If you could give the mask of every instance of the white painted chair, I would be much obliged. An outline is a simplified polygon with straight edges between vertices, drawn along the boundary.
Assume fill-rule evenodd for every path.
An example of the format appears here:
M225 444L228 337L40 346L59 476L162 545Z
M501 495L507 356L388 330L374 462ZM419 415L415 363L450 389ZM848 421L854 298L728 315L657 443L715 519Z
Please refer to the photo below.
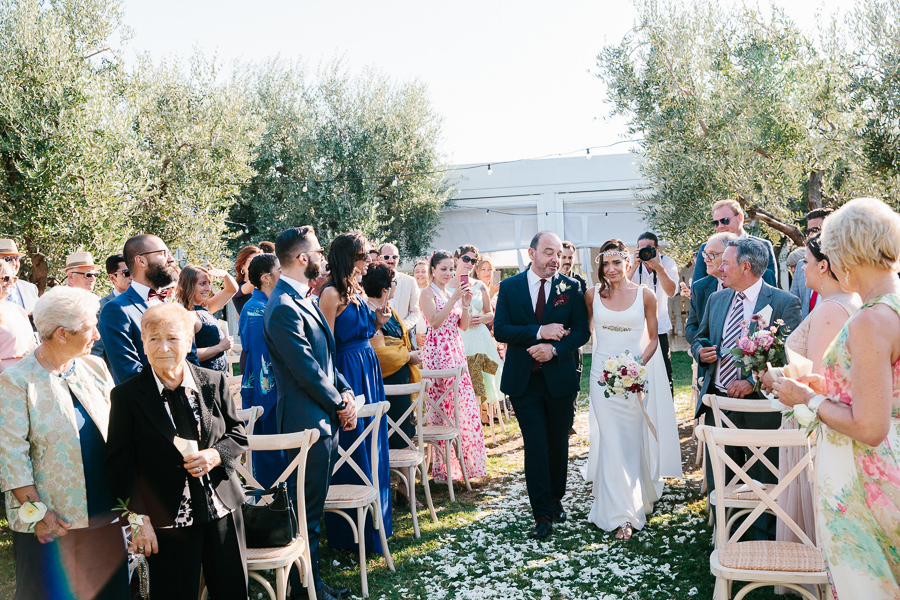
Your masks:
M316 600L316 592L313 578L305 506L305 476L309 449L319 438L319 431L310 429L295 433L272 435L248 435L248 451L285 451L297 449L298 453L272 485L287 481L295 473L297 478L297 502L295 507L298 519L299 534L289 546L266 548L247 548L247 565L249 577L257 582L265 589L271 600L286 600L288 577L291 566L296 565L303 585L307 590L309 600ZM244 464L239 464L235 467L245 484L257 489L266 489L255 480L250 469ZM274 590L269 582L260 572L274 570L276 585ZM207 591L204 586L199 600L207 600ZM265 504L271 502L271 498L261 498L260 503Z
M423 429L422 433L424 443L439 448L443 446L444 459L447 471L447 482L451 501L456 500L453 485L453 471L451 459L451 445L456 445L456 451L463 477L467 490L472 490L466 470L462 449L462 437L459 425L459 391L462 375L467 369L467 364L462 364L456 368L439 370L421 370L422 378L436 381L449 379L450 383L442 395L436 400L426 395L425 415L424 420L420 425ZM444 401L452 394L452 415L448 415L443 408ZM436 415L439 424L429 425L431 415Z
M407 448L391 448L389 452L391 473L396 473L406 489L409 498L415 538L421 537L418 523L415 490L416 473L419 473L425 492L426 500L431 516L436 524L438 521L431 497L422 427L416 426L415 439L410 438L399 426L415 412L417 425L422 422L424 400L427 388L431 384L427 379L420 382L402 385L385 385L385 394L388 399L398 396L411 396L411 402L397 424L390 416L386 415L389 429L388 440L393 436L402 439Z
M378 434L381 422L389 406L388 401L362 405L357 411L357 418L372 418L348 449L339 448L339 458L335 464L333 475L346 463L361 479L363 484L333 484L329 486L324 508L325 512L333 512L344 518L349 523L359 550L362 592L364 597L368 597L365 539L365 514L371 510L373 525L378 530L384 555L388 568L393 572L395 568L388 546L382 515L378 474L379 457L378 444ZM370 438L370 460L371 478L365 475L365 471L352 459L352 454L368 437ZM344 511L356 509L355 521Z
M778 497L812 465L815 469L816 445L811 443L804 431L733 429L699 425L695 431L698 439L704 442L712 462L714 488L722 494L726 486L725 466L734 471L739 481L748 487L756 502L756 507L732 521L736 528L732 534L730 527L716 527L716 548L710 556L710 568L716 579L714 600L730 600L733 581L749 582L738 593L733 600L740 600L753 590L762 587L781 585L810 600L823 600L828 584L825 561L821 552L796 522L777 502ZM759 485L725 451L726 446L743 446L772 448L791 447L808 449L795 466L771 489ZM739 541L764 512L771 512L795 534L801 542L773 541ZM724 523L726 519L726 503L719 503L715 506L717 522ZM816 591L815 595L802 586L812 586Z
M264 410L262 406L253 406L246 409L237 409L237 417L245 423L245 431L247 436L254 435L255 424L258 419L262 417ZM244 454L244 459L243 463L246 469L251 473L253 472L252 465L252 451L248 449Z

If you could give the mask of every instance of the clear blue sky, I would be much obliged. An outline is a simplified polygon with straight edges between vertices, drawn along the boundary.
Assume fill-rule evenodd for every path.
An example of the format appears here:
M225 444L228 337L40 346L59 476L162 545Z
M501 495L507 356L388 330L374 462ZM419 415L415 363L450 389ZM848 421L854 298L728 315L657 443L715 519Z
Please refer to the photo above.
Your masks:
M528 158L611 144L625 138L622 121L608 121L602 82L591 74L597 54L604 44L617 42L633 24L635 11L628 0L564 0L560 2L530 0L477 2L470 0L447 2L372 0L259 0L253 3L230 0L126 0L126 22L132 29L131 51L148 51L156 59L169 55L187 56L197 47L229 64L234 58L255 61L278 55L287 59L301 58L311 67L341 55L352 70L372 65L396 80L418 79L428 85L433 106L444 118L442 149L449 163L486 162ZM816 8L837 6L836 0L782 0L791 16L810 28ZM626 151L628 144L624 144L594 153Z

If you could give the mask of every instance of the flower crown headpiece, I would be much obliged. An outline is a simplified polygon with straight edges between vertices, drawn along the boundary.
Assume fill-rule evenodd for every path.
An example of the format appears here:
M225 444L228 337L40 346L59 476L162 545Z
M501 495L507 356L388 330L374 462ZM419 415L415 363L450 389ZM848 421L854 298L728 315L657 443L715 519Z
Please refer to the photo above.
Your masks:
M626 251L618 250L608 250L599 254L595 260L599 264L601 257L613 257L617 256L627 260L631 257L629 255Z

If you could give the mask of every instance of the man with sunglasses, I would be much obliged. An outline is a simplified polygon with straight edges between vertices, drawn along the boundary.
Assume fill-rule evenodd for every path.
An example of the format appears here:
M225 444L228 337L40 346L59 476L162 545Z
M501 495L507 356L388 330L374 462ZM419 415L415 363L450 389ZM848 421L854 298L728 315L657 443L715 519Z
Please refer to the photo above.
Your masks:
M420 291L414 278L397 270L400 256L396 245L386 242L379 250L379 259L394 270L394 279L395 287L390 305L409 330L414 332L416 325L421 317L421 311L419 307L419 297ZM415 345L415 339L413 335L413 345Z
M123 292L105 304L100 313L98 327L112 374L116 384L123 382L140 372L149 364L144 349L140 324L143 313L150 307L163 301L159 291L177 280L178 274L175 268L175 260L164 242L157 236L144 234L133 237L126 241L123 252L124 263L132 278L130 286ZM196 343L186 358L190 362L199 366L196 356Z
M37 286L19 277L9 295L8 300L24 309L29 316L32 314L34 305L37 301L39 295ZM10 239L0 239L0 259L10 264L15 275L18 275L21 265L21 258L25 255L18 251L17 247L14 241Z
M745 215L738 201L728 199L718 201L712 205L712 224L717 233L728 232L735 234L739 239L750 238L759 240L765 244L768 250L769 262L763 280L770 285L777 287L777 272L775 256L772 244L768 240L750 235L744 230ZM708 275L706 264L703 258L703 254L706 244L704 243L697 254L692 281L696 282Z
M804 319L816 305L818 301L818 294L806 286L806 279L804 269L805 261L802 257L796 264L793 278L790 289L791 293L800 298L801 304L801 312ZM807 239L815 234L820 233L823 224L826 217L835 211L830 208L818 208L807 213Z
M90 252L76 252L67 256L64 270L67 286L92 292L99 275L99 266L94 263L92 256Z
M125 263L124 258L121 254L115 254L108 257L105 262L106 273L113 286L112 291L106 296L100 299L100 311L109 302L127 290L131 283L132 279ZM91 350L91 354L103 358L109 367L109 362L101 339L96 340Z

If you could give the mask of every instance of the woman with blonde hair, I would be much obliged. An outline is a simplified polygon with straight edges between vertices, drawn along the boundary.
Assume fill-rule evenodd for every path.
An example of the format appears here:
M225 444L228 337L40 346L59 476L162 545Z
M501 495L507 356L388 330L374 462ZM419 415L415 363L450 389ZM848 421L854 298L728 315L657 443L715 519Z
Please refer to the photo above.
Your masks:
M879 200L860 197L848 203L824 220L821 246L843 291L859 293L864 305L843 326L822 359L823 371L797 380L781 377L772 384L782 402L820 422L817 485L818 504L817 543L823 552L837 598L896 598L900 592L900 427L900 279L900 216Z
M233 346L230 337L222 336L213 313L220 311L238 290L238 285L234 278L224 270L211 267L207 268L195 265L187 265L181 270L175 293L175 301L196 314L195 339L197 347L197 357L201 367L227 372L228 364L224 353ZM224 289L210 298L212 292L211 277L223 278L224 282Z

